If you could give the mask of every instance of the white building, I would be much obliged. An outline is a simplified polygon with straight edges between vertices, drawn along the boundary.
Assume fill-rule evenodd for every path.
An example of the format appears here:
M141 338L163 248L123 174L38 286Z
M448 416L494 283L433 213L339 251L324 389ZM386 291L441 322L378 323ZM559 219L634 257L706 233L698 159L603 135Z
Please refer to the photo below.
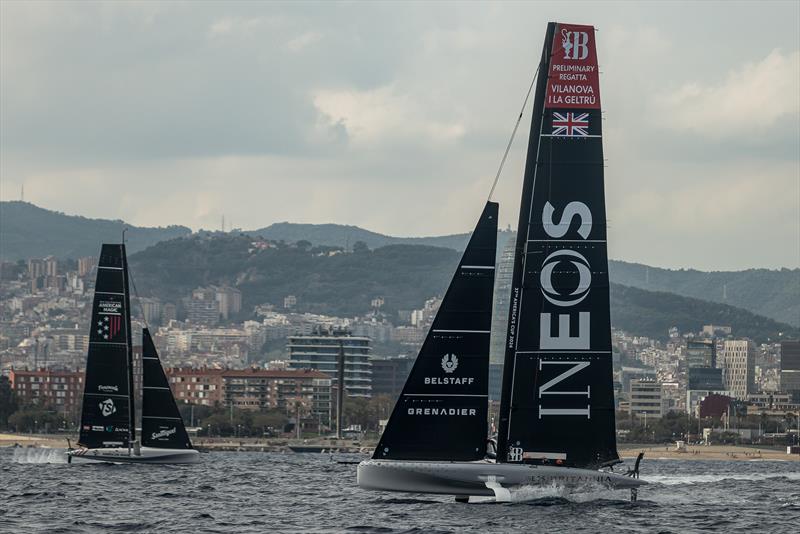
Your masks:
M754 392L754 379L755 373L754 364L755 350L753 342L749 340L725 340L720 361L720 366L723 371L723 381L725 389L731 391L737 399L746 400L748 395Z
M650 379L632 379L630 382L630 413L637 415L658 418L662 417L663 413L662 390L662 385L657 381Z

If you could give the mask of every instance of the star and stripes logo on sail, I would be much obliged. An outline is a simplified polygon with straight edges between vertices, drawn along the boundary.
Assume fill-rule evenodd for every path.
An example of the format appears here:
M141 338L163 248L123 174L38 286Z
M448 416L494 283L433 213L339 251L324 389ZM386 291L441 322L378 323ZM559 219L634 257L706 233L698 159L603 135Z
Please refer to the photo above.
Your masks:
M553 112L552 127L553 125L552 135L562 137L584 137L589 135L589 113L582 113L564 112L566 113Z
M121 315L113 315L111 316L107 315L97 321L97 328L95 332L105 340L113 339L121 329L122 319Z

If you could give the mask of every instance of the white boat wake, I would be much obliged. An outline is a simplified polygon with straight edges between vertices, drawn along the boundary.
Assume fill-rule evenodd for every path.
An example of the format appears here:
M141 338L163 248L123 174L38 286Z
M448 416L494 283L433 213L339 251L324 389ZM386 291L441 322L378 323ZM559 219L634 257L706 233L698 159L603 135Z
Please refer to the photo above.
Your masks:
M800 481L800 473L794 472L764 471L766 472L743 474L730 474L720 473L716 474L680 475L649 475L644 477L648 482L666 485L674 485L701 484L716 483L725 480L761 481L773 478L782 477Z
M58 464L67 463L67 458L65 453L65 449L57 448L36 448L20 447L14 449L12 460L13 463L26 464Z

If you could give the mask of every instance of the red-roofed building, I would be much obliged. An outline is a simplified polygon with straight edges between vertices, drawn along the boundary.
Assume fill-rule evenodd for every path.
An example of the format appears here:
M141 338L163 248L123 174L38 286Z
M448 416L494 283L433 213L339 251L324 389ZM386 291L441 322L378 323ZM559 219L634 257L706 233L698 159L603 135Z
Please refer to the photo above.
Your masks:
M50 407L65 415L70 416L77 414L81 407L83 388L83 371L56 371L44 369L33 371L12 369L9 374L9 380L13 391L23 404L35 404Z
M699 417L702 418L710 417L715 418L720 418L723 414L728 413L732 402L735 399L724 395L714 394L712 393L703 398L699 405Z
M306 417L310 416L329 424L331 411L331 379L327 374L313 370L212 369L174 368L166 370L176 400L210 406L219 405L232 406L242 409L282 409L294 415L299 403Z

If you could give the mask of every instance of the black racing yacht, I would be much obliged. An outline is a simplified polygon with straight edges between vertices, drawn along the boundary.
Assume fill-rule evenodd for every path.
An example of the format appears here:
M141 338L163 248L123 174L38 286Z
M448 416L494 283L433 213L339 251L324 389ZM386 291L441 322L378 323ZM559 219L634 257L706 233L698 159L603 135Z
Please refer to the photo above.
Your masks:
M99 259L92 313L78 448L67 450L68 462L81 461L127 463L191 463L199 461L199 453L192 446L148 330L143 330L142 441L136 439L134 396L133 355L131 337L129 274L124 244L103 244Z
M515 487L556 483L570 488L596 483L609 488L630 488L632 500L643 481L638 478L638 467L624 475L611 470L620 461L616 448L602 139L598 70L594 27L549 22L538 73L516 239L497 440L487 447L487 381L497 204L486 207L373 456L358 466L358 485L367 489L456 495L460 501L470 496L487 496L506 502Z

